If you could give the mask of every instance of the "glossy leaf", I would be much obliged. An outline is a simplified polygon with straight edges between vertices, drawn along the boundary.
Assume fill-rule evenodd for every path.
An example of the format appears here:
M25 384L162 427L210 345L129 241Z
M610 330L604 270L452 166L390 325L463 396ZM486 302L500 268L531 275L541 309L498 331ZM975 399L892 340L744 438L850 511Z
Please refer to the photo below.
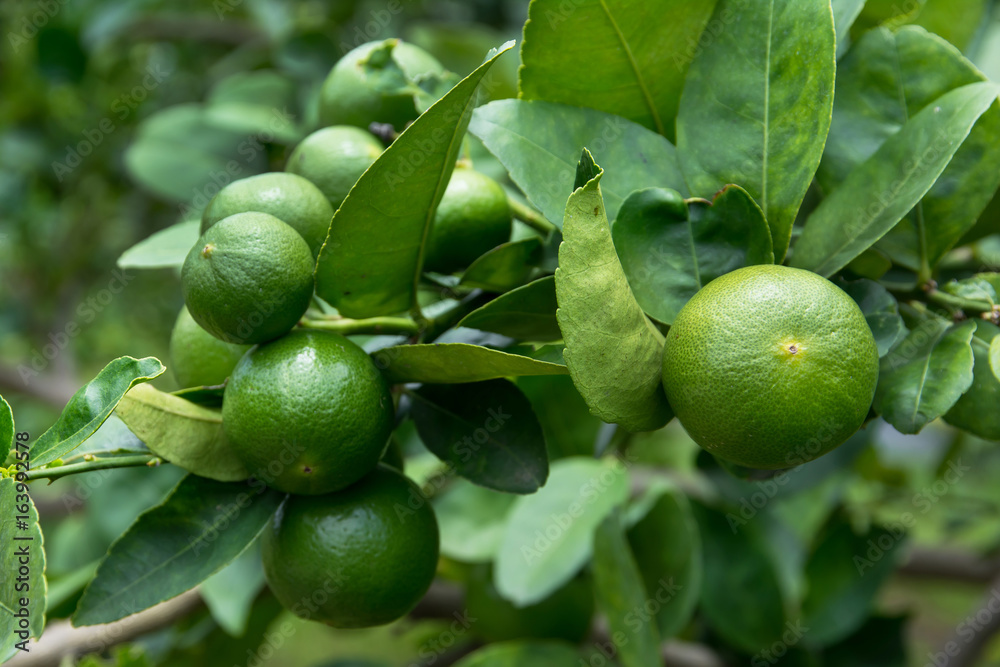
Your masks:
M75 626L109 623L174 597L194 587L235 559L254 541L273 515L284 496L258 484L224 483L188 474L162 503L146 511L111 545L94 578L84 592L72 620Z
M971 344L974 357L973 380L970 387L944 416L945 422L988 440L1000 440L1000 412L997 408L1000 403L1000 378L995 374L991 364L993 351L1000 348L1000 328L989 322L981 320L975 322L976 328Z
M27 485L10 477L0 479L0 509L3 519L0 523L0 569L4 574L4 584L0 589L0 663L21 652L17 644L40 636L45 624L46 598L46 580L44 576L46 560L42 533L38 521L38 513L28 491ZM20 626L26 614L28 627ZM18 590L22 584L26 587Z
M952 326L948 321L935 318L926 320L913 330L895 349L882 359L879 381L874 401L874 409L901 433L917 433L929 422L945 414L958 400L973 382L973 353L970 342L976 327L976 322L968 321Z
M472 653L455 663L455 667L578 667L580 659L576 649L568 643L552 641L520 640L490 644Z
M553 224L562 227L567 198L573 191L577 164L582 149L587 148L608 172L603 188L609 218L614 219L622 202L633 190L649 187L668 187L687 195L687 188L678 163L674 146L665 138L624 118L590 109L539 101L498 100L477 109L468 129L504 164L512 179L532 204Z
M385 348L372 355L391 383L419 382L440 384L477 382L492 379L525 375L560 375L568 373L566 366L480 346L463 343L433 343L435 344L402 345Z
M573 381L593 413L606 422L619 424L631 431L656 430L674 417L662 388L661 374L663 337L644 314L630 289L612 240L604 207L600 185L602 173L597 165L597 175L573 193L567 203L563 242L559 250L559 266L555 275L558 305L557 318L566 346L564 354ZM593 163L586 151L585 159Z
M475 485L462 479L457 479L449 485L448 491L434 498L433 504L440 529L442 554L458 561L473 563L492 561L501 542L508 514L516 496Z
M900 315L897 301L886 289L876 282L864 279L855 281L841 281L837 284L857 302L874 336L880 357L884 357L892 347L906 336L908 331Z
M199 590L214 620L231 636L240 637L245 633L253 602L265 585L265 580L259 547L253 544L221 570L204 581Z
M555 314L557 306L554 277L548 276L534 281L500 296L466 316L457 326L496 333L517 339L536 341L559 340L561 336Z
M538 238L527 238L522 240L505 243L492 249L475 260L465 271L459 283L464 286L498 292L505 292L521 285L528 279L533 269L542 259L542 245Z
M529 402L515 385L505 380L490 381L452 385L424 385L410 394L412 400L410 413L421 439L428 449L462 476L479 485L510 493L532 493L544 484L548 474L548 464L543 433Z
M141 269L164 268L180 268L191 248L199 239L200 220L195 219L181 222L159 231L128 249L119 257L117 264L121 269L137 268Z
M653 618L642 616L636 610L643 610L650 598L638 566L625 537L620 511L613 511L595 530L593 540L594 544L593 573L597 605L608 620L610 636L622 638L617 644L620 648L617 657L624 667L658 667L662 662L659 649L659 633Z
M407 310L413 305L421 273L425 243L439 202L450 179L472 111L479 100L480 84L497 58L512 47L508 42L411 124L379 157L357 182L333 217L328 238L321 251L316 270L316 293L347 317L358 318L390 314Z
M223 481L241 481L251 476L242 462L238 459L223 433L221 411L214 409L206 408L176 396L158 390L149 385L139 385L126 394L116 408L117 414L133 433L141 439L152 452L176 465L202 477Z
M599 461L592 458L572 457L553 462L547 483L535 494L520 497L514 502L494 565L495 586L501 595L519 606L529 605L544 599L567 582L587 563L593 552L592 536L595 529L614 508L625 502L629 492L628 471L624 464L616 460Z
M8 452L10 452L13 446L15 434L15 426L12 411L6 400L0 395L0 450L5 458Z
M818 0L765 0L756 4L737 0L719 0L712 21L727 25L696 57L689 70L680 103L677 124L678 155L692 195L709 198L729 182L743 186L762 208L770 226L775 258L780 262L788 248L793 221L818 165L830 123L834 92L835 36L830 1Z
M932 187L979 118L996 101L997 89L992 83L977 83L961 87L945 94L911 118L898 132L887 139L872 156L852 170L842 184L821 202L808 218L791 259L791 265L830 276L884 236Z
M56 460L72 451L92 435L111 414L120 400L134 386L152 379L165 372L165 366L158 360L152 357L137 359L126 355L111 362L92 380L79 389L70 400L54 425L37 439L31 449L33 466L37 467Z
M651 20L646 6L625 0L581 0L570 7L559 0L536 0L530 4L521 52L522 66L518 73L520 98L543 100L596 109L627 118L672 139L678 102L688 66L697 51L698 40L713 10L714 0L700 3L672 0L658 3L656 12L670 20Z
M635 299L646 313L658 321L670 324L687 301L702 287L716 277L748 265L773 263L774 259L769 229L760 208L741 187L730 185L718 193L711 205L698 202L685 206L676 192L657 188L636 191L626 199L612 228L614 244ZM677 202L681 203L683 209L677 210Z

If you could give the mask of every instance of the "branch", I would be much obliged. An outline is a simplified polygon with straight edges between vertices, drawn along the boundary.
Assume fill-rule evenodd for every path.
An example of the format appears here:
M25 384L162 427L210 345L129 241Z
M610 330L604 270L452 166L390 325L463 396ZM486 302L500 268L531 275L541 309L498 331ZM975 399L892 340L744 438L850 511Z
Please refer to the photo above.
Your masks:
M963 551L947 548L923 548L912 548L907 559L898 570L901 575L917 578L942 579L975 583L989 582L1000 574L1000 560L983 558Z
M303 327L331 331L344 335L363 334L385 335L392 334L412 335L420 332L418 323L409 318L397 317L375 317L363 319L353 319L336 316L323 318L305 318L301 323Z
M950 667L972 667L978 663L978 658L1000 629L1000 614L994 610L1000 586L1000 576L993 579L981 602L969 614L965 619L958 624L950 639L941 649L945 656L946 664Z
M152 467L160 464L163 460L154 455L140 454L139 455L123 456L104 458L93 458L77 463L51 467L45 467L29 470L24 475L27 480L44 479L53 480L70 475L97 470L129 467L148 466Z
M523 222L546 237L557 229L548 219L528 206L522 203L518 200L508 195L508 203L512 213L515 218Z

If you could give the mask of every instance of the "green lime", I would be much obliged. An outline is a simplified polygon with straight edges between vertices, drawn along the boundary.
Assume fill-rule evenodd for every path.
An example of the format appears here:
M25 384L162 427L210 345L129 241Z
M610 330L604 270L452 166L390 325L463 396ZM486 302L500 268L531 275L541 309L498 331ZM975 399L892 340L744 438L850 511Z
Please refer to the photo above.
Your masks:
M264 342L282 335L295 326L308 307L313 293L313 257L308 245L289 225L267 213L250 212L237 214L221 220L206 231L189 253L182 268L181 277L185 302L194 320L211 334L227 342L244 344Z
M372 122L389 123L399 131L418 116L412 92L400 89L406 85L406 79L417 80L425 76L444 73L444 68L436 59L420 48L394 38L388 40L363 44L345 54L333 67L322 87L320 95L320 122L325 125L350 125L367 129Z
M425 256L424 269L441 273L450 273L467 266L484 253L510 239L512 217L505 191L497 182L479 172L465 168L455 169L436 212Z
M470 617L477 618L476 631L485 641L494 642L522 639L560 639L575 643L582 641L589 633L594 609L594 598L590 580L582 576L576 577L544 599L536 604L520 608L500 596L491 580L489 565L481 565L473 569L467 582L466 603Z
M812 272L776 265L744 267L715 279L698 292L680 311L666 337L663 362L663 383L670 403L689 435L706 450L726 461L753 468L773 469L791 467L819 457L844 442L863 424L873 399L880 367L875 340L858 305L837 286Z
M172 370L175 378L181 387L212 386L224 383L241 357L249 349L250 345L239 345L225 342L208 333L194 321L186 307L182 307L171 334L169 352Z
M309 135L294 149L286 165L286 171L302 176L316 185L329 200L334 209L338 208L359 178L382 152L383 146L380 140L365 130L351 126L334 126L321 129Z
M237 213L250 212L269 213L286 223L302 236L316 258L326 237L334 211L328 200L316 185L299 175L282 172L272 172L256 175L235 181L222 188L210 202L203 213L201 228L202 233L221 220Z
M433 510L414 483L393 469L380 465L359 482L341 491L317 496L288 496L262 534L262 559L268 584L279 601L296 615L340 628L359 628L387 624L407 614L427 591L435 575L439 549L438 525Z
M303 494L320 494L341 489L357 481L376 466L385 448L394 423L394 406L387 382L368 355L349 339L332 332L298 329L285 336L248 352L234 369L223 398L223 428L236 453L254 475L280 491Z

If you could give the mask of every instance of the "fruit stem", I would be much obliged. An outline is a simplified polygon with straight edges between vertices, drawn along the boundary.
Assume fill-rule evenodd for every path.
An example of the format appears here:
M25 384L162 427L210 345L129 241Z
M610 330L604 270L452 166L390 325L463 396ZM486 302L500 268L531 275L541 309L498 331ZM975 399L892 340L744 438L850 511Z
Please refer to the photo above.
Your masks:
M994 305L986 301L974 299L970 299L957 296L932 288L926 292L927 298L931 301L945 306L959 309L966 312L981 313L992 313L995 309Z
M420 329L418 323L409 318L397 317L375 317L363 319L352 319L335 316L328 318L303 319L302 323L303 327L333 331L343 335L364 334L405 334L410 335L419 333Z
M508 194L508 203L514 217L523 222L546 237L558 228L542 215Z
M103 458L95 458L77 463L51 467L44 467L30 470L25 473L25 479L30 480L45 478L51 481L62 477L85 472L106 469L145 466L155 466L162 462L160 458L154 455L139 454L141 455L122 456Z

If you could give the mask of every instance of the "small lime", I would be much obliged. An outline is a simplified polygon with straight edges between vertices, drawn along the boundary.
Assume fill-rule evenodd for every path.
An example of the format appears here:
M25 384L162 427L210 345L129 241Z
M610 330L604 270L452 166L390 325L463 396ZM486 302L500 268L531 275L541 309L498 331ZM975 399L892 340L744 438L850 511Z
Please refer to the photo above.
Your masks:
M351 126L334 126L321 129L307 136L293 151L286 165L286 171L302 176L316 185L329 200L334 209L338 208L359 178L383 151L382 142L367 131Z
M194 321L186 307L182 307L171 334L169 350L172 372L180 387L212 386L224 383L241 357L251 346L239 345L225 342L208 333Z

